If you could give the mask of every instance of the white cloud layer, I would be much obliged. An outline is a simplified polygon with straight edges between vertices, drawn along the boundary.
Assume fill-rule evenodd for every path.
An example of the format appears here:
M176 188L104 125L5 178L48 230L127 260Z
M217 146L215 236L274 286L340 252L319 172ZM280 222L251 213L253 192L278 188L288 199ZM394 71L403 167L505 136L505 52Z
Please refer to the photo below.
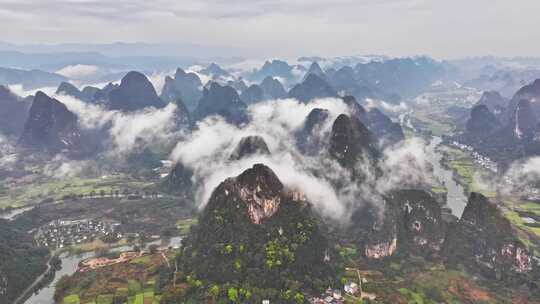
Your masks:
M415 185L429 180L429 169L426 161L424 143L419 140L407 141L384 152L381 167L384 178L376 179L374 169L365 163L359 163L367 176L367 180L361 184L351 181L350 173L329 157L325 149L315 156L304 156L297 149L294 135L303 125L304 119L314 107L329 110L329 118L316 135L323 142L327 143L333 122L340 113L348 114L347 106L339 99L328 98L317 100L309 104L304 104L291 99L269 101L250 106L248 111L252 119L247 125L239 127L227 123L221 118L211 117L199 123L195 132L177 144L171 155L171 160L181 162L186 166L194 170L194 184L198 185L197 202L201 208L205 205L214 189L226 178L236 176L256 163L263 163L270 167L287 187L303 191L317 209L329 218L345 220L350 214L350 210L369 204L381 205L382 201L382 194L398 188ZM229 156L242 137L256 135L263 137L272 155L258 155L238 161L230 161ZM336 190L335 184L340 184L344 186Z
M92 65L76 64L78 65L70 65L63 68L55 72L70 79L77 80L82 80L96 75L99 71L99 67Z

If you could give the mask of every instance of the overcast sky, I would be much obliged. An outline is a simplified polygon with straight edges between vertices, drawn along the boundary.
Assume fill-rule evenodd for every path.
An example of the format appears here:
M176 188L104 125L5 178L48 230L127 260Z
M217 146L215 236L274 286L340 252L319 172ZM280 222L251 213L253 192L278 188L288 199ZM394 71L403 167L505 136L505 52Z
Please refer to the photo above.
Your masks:
M0 26L2 33L0 40L13 43L56 43L71 42L104 43L120 41L125 42L173 42L243 47L257 50L262 56L335 55L379 54L397 56L423 54L441 58L451 58L473 55L540 56L540 0L197 0L0 0Z

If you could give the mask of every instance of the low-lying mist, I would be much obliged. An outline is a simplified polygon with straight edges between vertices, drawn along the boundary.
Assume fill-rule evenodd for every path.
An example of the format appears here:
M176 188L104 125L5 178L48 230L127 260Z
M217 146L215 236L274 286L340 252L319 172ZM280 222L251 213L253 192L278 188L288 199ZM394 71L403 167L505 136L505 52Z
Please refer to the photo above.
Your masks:
M340 99L329 98L318 100L305 104L292 99L269 101L250 106L247 111L251 119L246 125L235 126L218 117L211 117L198 123L194 132L177 144L170 157L173 162L179 161L194 171L193 183L197 186L196 200L199 207L204 207L214 189L225 179L239 174L256 163L263 163L270 167L287 187L303 192L316 208L325 216L335 220L346 221L352 210L367 205L382 206L384 194L393 190L429 182L432 179L425 151L425 143L418 139L412 139L386 149L378 166L380 171L378 176L375 168L367 161L356 164L366 174L366 178L361 184L353 180L350 168L344 168L330 157L325 147L315 156L306 156L298 150L295 136L302 127L309 112L315 108L321 108L329 111L329 117L314 136L318 137L318 142L328 143L333 122L341 114L350 114L347 105ZM233 162L228 158L242 137L256 135L263 137L272 155L259 155Z

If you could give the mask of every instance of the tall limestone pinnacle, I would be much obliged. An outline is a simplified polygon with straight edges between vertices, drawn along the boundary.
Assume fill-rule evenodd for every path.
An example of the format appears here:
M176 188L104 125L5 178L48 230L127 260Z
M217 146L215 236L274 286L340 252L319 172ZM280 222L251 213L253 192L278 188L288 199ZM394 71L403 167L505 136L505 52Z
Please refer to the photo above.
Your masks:
M256 164L236 177L226 179L213 192L199 219L199 224L192 229L178 260L184 271L209 284L239 284L248 290L257 289L269 289L283 290L292 281L305 291L319 292L324 289L335 273L327 258L331 250L326 239L320 230L309 203L300 193L288 189L270 168L262 164ZM279 302L280 296L277 292L270 300ZM260 302L257 294L247 302ZM319 278L314 280L307 278Z
M19 143L24 146L52 152L58 152L65 149L72 150L76 150L80 149L82 144L81 133L78 127L78 119L76 115L68 110L66 106L57 100L49 97L45 93L38 91L35 96L29 111L28 118L25 124L23 132L19 139Z

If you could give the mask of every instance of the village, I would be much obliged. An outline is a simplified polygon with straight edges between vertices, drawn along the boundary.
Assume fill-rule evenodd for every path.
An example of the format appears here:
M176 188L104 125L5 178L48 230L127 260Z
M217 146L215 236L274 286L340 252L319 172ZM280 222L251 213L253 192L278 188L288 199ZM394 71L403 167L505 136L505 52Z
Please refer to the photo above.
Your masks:
M346 268L347 271L351 271L356 272L359 280L350 280L344 284L343 291L339 289L333 289L329 286L326 291L318 297L312 297L307 301L311 304L337 304L350 303L345 300L353 300L374 300L377 295L363 291L362 284L367 282L366 278L361 278L360 270L352 268Z
M119 230L120 223L103 221L88 219L83 219L79 220L55 220L41 227L36 234L36 241L39 246L43 246L54 250L72 245L76 245L91 242L98 238L104 238L108 237L112 239L119 239L123 237L122 233Z
M464 151L471 153L472 159L473 157L474 162L481 166L481 167L490 171L497 174L498 170L497 163L492 160L489 158L480 154L481 153L475 152L473 147L463 144L460 143L456 141L452 141L452 145L458 148L459 150Z

